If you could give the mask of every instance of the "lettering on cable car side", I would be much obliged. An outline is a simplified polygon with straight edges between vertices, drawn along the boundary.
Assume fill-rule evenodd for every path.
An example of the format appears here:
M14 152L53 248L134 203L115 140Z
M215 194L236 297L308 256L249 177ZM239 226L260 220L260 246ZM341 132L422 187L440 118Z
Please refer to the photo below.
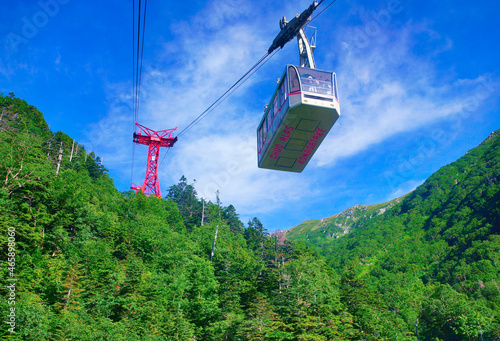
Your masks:
M271 153L270 158L274 159L278 159L279 155L280 154L284 147L284 146L280 144L276 144Z
M291 133L294 129L294 127L289 126L285 126L285 128L283 132L280 136L279 140L284 142L286 143L290 137ZM279 155L280 154L284 147L282 144L276 144L273 149L269 157L273 159L278 159Z
M304 149L303 153L302 153L297 162L301 164L306 164L311 154L319 144L319 141L326 132L324 129L320 129L318 128L313 136L308 143Z
M285 128L279 139L284 142L287 142L290 136L292 130L293 132L294 128L294 127L289 126L285 126Z

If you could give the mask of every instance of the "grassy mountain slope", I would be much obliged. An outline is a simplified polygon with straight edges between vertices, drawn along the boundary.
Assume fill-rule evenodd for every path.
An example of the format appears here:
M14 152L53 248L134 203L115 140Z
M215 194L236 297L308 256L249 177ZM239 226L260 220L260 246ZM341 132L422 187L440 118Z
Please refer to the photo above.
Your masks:
M397 198L388 202L374 205L356 205L332 216L318 220L309 220L302 223L285 231L288 239L296 241L307 241L315 244L320 243L326 239L333 238L337 238L350 232L358 226L363 224L366 219L370 219L384 213L385 211L401 201L401 198Z

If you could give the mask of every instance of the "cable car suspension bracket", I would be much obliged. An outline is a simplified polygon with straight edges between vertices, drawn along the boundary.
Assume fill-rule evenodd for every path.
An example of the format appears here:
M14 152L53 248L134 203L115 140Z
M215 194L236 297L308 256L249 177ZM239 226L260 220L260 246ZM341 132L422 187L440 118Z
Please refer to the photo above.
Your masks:
M307 22L311 20L310 17L311 15L320 4L316 1L300 14L301 15L297 14L296 17L289 21L288 22L284 16L280 21L280 26L281 30L280 32L273 41L272 45L268 48L268 54L272 53L275 50L279 47L281 48L295 37L299 35L303 27Z

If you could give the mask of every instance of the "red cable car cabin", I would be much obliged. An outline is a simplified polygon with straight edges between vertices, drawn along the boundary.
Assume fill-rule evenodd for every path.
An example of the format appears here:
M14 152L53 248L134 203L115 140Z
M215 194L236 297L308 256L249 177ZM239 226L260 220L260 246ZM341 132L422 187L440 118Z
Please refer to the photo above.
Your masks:
M266 109L257 131L258 167L270 169L301 173L340 115L336 77L335 73L291 65L287 65L276 90Z

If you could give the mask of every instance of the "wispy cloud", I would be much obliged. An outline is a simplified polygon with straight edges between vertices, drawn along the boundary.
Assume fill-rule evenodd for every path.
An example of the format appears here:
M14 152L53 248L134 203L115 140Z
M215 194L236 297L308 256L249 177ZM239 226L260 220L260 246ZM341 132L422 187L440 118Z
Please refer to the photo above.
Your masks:
M410 22L398 30L391 30L380 28L376 39L365 45L355 44L359 27L347 28L339 58L339 66L337 70L340 91L342 116L316 155L315 164L319 166L329 166L340 158L352 156L399 133L412 131L448 116L459 114L462 108L461 101L470 89L444 79L438 79L436 75L436 67L427 53L425 57L414 54L415 44L425 44L430 41L435 48L434 54L445 50L451 45L449 39L441 39L424 23L415 24Z
M225 28L229 20L239 19L252 13L252 5L250 2L243 0L215 0L209 2L205 10L201 11L199 15L196 16L193 22L200 27L217 30Z
M461 108L459 100L468 87L466 79L459 84L437 79L432 59L416 55L413 49L414 45L431 41L437 52L445 50L453 44L446 38L441 38L426 24L409 23L397 30L382 27L376 38L363 47L356 46L355 41L357 27L342 27L342 49L338 53L337 73L340 91L342 115L308 167L310 171L331 167L337 160L355 155L401 132L411 131L447 116L456 114ZM166 43L158 58L165 60L174 53L176 62L170 63L169 67L145 66L141 94L141 124L159 130L179 126L180 131L240 77L266 51L268 41L259 38L255 21L248 17L247 2L236 1L236 8L227 2L215 1L188 23L178 23L183 28L175 30L175 43ZM180 138L160 170L161 183L175 182L183 175L196 180L196 188L202 197L214 200L216 191L220 190L223 202L233 203L242 215L268 212L292 201L297 202L311 196L312 179L298 174L269 171L257 168L256 143L256 130L262 111L259 105L265 102L270 94L256 93L255 86L265 75L259 73L209 116ZM112 126L115 133L111 135L102 134L93 140L94 146L111 167L123 170L123 177L127 177L130 171L132 143L131 138L130 89L115 88L115 98L106 117L94 127L96 131ZM147 146L137 146L135 158L134 182L142 182ZM272 31L267 24L259 27L260 32ZM272 13L272 27L277 26L274 19L283 14ZM331 46L323 45L321 50L335 48L336 41ZM210 30L206 31L199 30L203 25ZM207 16L215 9L215 16Z

